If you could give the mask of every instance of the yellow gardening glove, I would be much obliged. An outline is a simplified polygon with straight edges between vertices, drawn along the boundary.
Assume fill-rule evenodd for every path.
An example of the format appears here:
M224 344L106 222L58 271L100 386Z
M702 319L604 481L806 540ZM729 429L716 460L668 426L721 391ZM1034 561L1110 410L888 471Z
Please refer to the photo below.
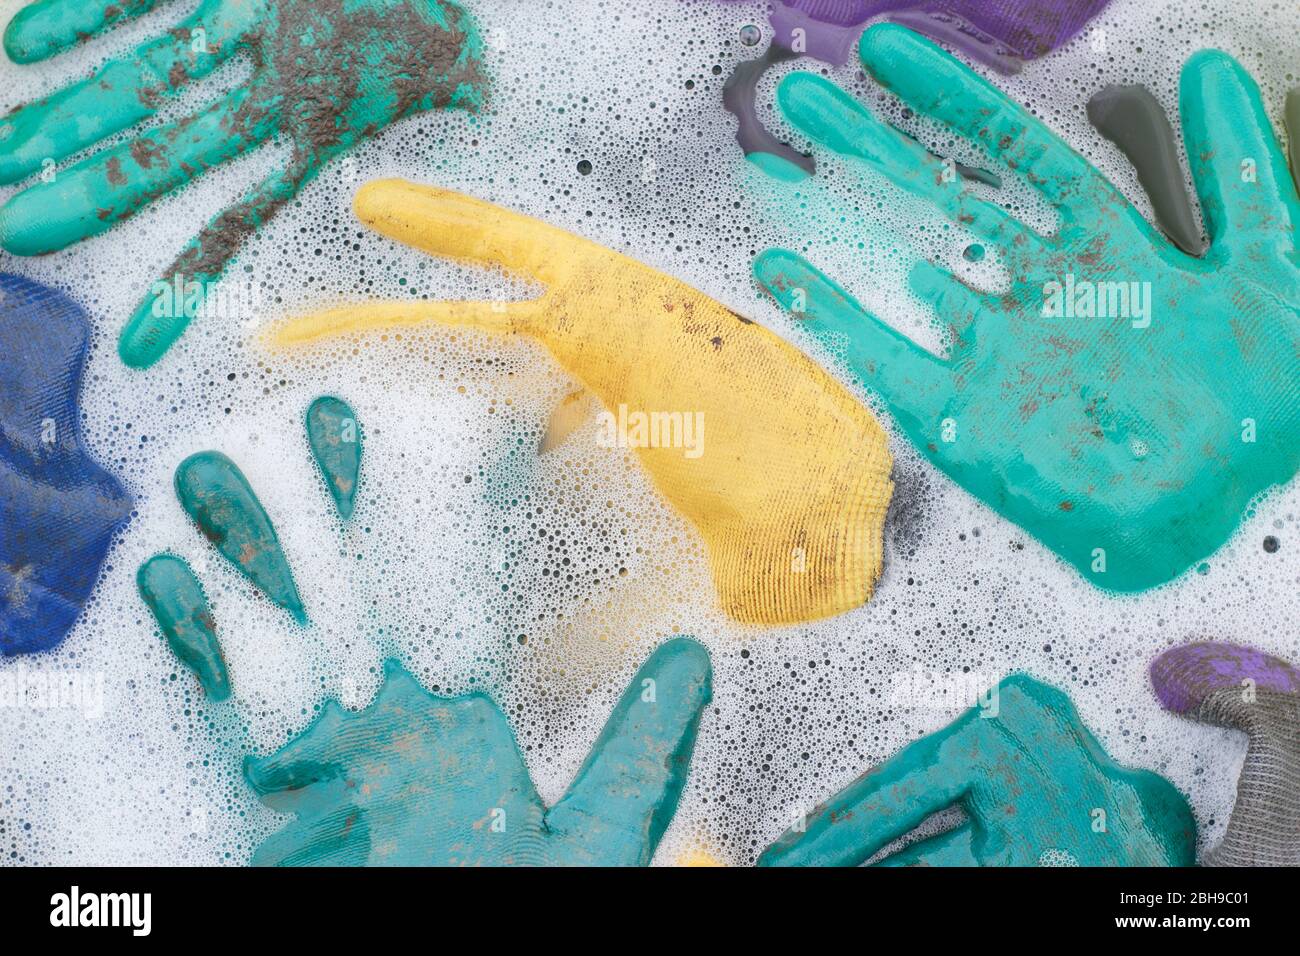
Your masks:
M502 267L541 283L546 292L527 302L392 302L350 306L285 323L270 333L275 348L300 345L335 335L433 322L534 337L612 413L702 413L703 440L698 448L636 447L636 451L659 491L698 528L705 541L715 585L727 615L750 624L789 624L837 614L867 601L882 567L882 528L892 488L886 436L869 411L835 380L785 340L671 277L543 222L452 192L397 180L373 181L359 190L353 207L363 223L390 237L439 256Z

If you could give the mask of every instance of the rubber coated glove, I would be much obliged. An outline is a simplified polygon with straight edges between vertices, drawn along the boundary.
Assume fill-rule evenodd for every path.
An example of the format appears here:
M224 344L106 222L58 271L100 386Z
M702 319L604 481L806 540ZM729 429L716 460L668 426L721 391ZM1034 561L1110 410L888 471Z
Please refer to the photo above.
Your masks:
M1183 130L1212 244L1201 259L1184 254L1161 237L1099 172L1027 112L932 43L900 27L884 25L866 31L859 50L866 70L914 111L940 120L1030 182L1060 213L1060 231L1046 239L977 195L915 141L893 129L824 78L792 73L778 88L780 107L793 124L824 146L859 160L936 205L952 220L998 250L1011 281L1000 295L973 289L931 263L918 263L911 273L912 291L932 305L951 338L950 355L938 357L865 312L848 294L793 251L768 250L753 263L756 277L786 308L803 308L808 328L843 353L848 365L888 403L900 428L929 459L962 487L1043 542L1099 587L1132 593L1167 582L1216 550L1232 534L1251 499L1294 476L1300 461L1300 277L1296 229L1300 204L1255 84L1226 54L1206 50L1190 58L1182 77Z
M865 22L883 14L893 22L903 24L1006 73L1018 71L1024 61L1047 54L1071 39L1109 0L775 0L771 10L772 43L760 58L739 62L724 85L723 105L738 118L737 140L748 158L779 179L796 180L815 171L813 160L782 143L762 124L755 107L757 85L765 72L774 65L804 54L837 66L845 64ZM979 171L967 170L963 174L988 175Z
M95 584L114 537L130 516L134 503L118 479L94 461L83 444L78 396L91 335L83 309L57 290L15 275L0 274L0 656L43 651L58 646L74 625Z
M290 568L272 521L241 470L224 453L208 451L189 456L177 469L174 483L180 504L207 540L264 595L305 624L307 619ZM146 605L150 608L169 647L184 666L195 674L206 695L216 701L229 697L231 685L214 618L202 586L190 565L178 555L162 553L147 560L137 571L137 587ZM307 409L304 422L308 444L328 491L343 521L352 516L358 484L362 445L361 427L351 406L337 396L319 396Z
M45 168L42 180L14 196L0 211L0 245L12 254L28 256L55 251L99 233L220 163L279 135L294 147L287 167L274 173L207 225L181 252L165 281L202 289L219 279L241 246L333 158L402 117L433 108L477 106L481 96L480 41L474 21L458 7L443 0L204 0L191 18L122 59L110 61L87 79L0 117L0 185L16 182ZM20 11L5 30L4 47L14 61L27 64L66 50L84 38L155 7L155 0L39 0ZM246 54L254 63L251 80L193 116L163 125L56 172L54 163L155 114L168 99L236 54ZM119 352L126 365L143 368L157 361L182 333L202 303L186 294L186 303L167 307L154 295L141 305L120 336Z
M287 610L297 623L307 625L307 616L287 559L272 521L239 466L227 456L217 451L203 451L190 456L180 463L174 475L174 488L182 508L206 540L241 574L276 605Z
M451 699L433 696L394 661L387 662L384 683L375 701L361 713L346 711L331 700L313 725L273 755L245 760L245 777L268 806L295 814L298 819L265 841L253 855L254 865L647 865L674 815L685 783L702 713L711 698L711 669L707 652L693 640L676 638L659 647L630 683L567 794L549 810L537 794L504 714L485 694L474 694Z
M1159 774L1117 766L1083 724L1067 695L1024 675L1012 675L947 728L918 740L849 785L808 817L802 829L791 829L761 855L759 865L857 866L939 810L959 804L969 820L954 829L914 843L881 861L886 865L993 866L1078 865L1190 865L1194 862L1195 822L1185 798Z
M1248 741L1245 761L1238 782L1236 800L1222 841L1205 855L1206 864L1230 866L1300 866L1300 673L1287 662L1247 647L1218 642L1188 644L1166 651L1153 661L1150 670L1152 682L1163 707L1197 721L1246 733Z

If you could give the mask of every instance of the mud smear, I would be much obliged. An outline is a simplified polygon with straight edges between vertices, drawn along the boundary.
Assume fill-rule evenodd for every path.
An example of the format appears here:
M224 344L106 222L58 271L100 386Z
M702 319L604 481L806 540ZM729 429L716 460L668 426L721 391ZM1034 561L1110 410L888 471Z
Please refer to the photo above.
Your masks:
M258 137L272 104L289 104L278 120L295 147L289 170L263 184L208 225L176 262L171 272L205 276L218 275L250 235L262 226L332 158L392 122L418 111L449 106L462 83L482 89L486 80L477 59L458 62L468 37L454 25L444 30L404 5L385 11L345 12L343 0L319 0L309 5L284 5L276 34L269 38L264 30L236 40L251 50L256 74L265 88L234 114L227 128L233 137ZM357 129L348 114L351 107L373 94L362 90L363 79L371 90L376 83L394 93L393 105ZM385 55L381 63L359 72L352 64L358 50L382 48ZM329 42L306 53L298 38L312 35L329 37Z

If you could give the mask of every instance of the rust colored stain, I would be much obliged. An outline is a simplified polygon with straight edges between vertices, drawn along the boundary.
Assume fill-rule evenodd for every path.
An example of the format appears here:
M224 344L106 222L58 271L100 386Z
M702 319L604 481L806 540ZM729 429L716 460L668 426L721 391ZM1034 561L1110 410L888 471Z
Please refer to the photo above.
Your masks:
M150 139L139 139L132 143L129 150L132 157L139 167L143 169L151 169L155 162L165 159L165 154L161 146Z

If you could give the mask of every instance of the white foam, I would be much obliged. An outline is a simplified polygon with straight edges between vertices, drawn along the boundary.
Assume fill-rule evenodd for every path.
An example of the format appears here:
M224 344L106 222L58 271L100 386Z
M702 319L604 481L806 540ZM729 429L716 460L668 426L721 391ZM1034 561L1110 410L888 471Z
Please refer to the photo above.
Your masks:
M89 308L97 334L82 402L91 449L129 483L139 506L85 614L59 651L0 665L105 674L106 713L99 721L66 712L6 711L0 721L0 858L31 863L239 863L282 818L259 805L239 776L238 759L250 746L264 753L303 728L326 695L360 705L374 693L383 656L395 653L428 685L449 693L487 687L509 716L545 799L562 795L631 673L667 635L693 633L713 654L715 699L702 725L688 791L656 861L702 846L727 863L747 863L803 810L953 715L889 705L889 675L912 668L1031 673L1066 690L1116 760L1166 773L1193 801L1205 841L1217 840L1230 807L1242 742L1159 709L1145 667L1161 649L1197 637L1237 640L1300 660L1300 491L1294 483L1262 504L1206 572L1135 599L1102 595L1028 536L952 485L895 438L898 489L886 574L870 604L825 623L778 630L743 629L720 615L698 538L655 494L631 455L597 447L589 427L547 457L524 485L533 513L507 535L483 482L492 462L521 434L534 443L552 407L573 386L539 347L432 330L278 357L261 350L249 324L201 318L160 364L145 374L125 370L116 357L116 333L189 236L288 155L285 143L240 159L102 236L52 256L0 264L68 290ZM814 351L814 345L752 285L750 259L772 245L802 249L887 320L930 343L930 314L902 291L911 262L934 254L960 269L962 241L931 212L884 182L819 155L823 175L802 187L808 209L791 214L788 191L740 160L720 90L735 61L758 54L736 39L743 23L766 24L762 3L470 2L490 40L491 104L485 115L426 114L391 129L324 174L247 247L231 273L264 285L262 322L345 300L422 295L464 298L501 294L494 276L432 260L364 231L348 210L355 185L385 175L439 184L543 218L670 272ZM1083 103L1103 83L1145 82L1177 122L1176 83L1182 60L1203 45L1227 48L1254 72L1276 117L1293 75L1300 10L1267 3L1118 0L1100 19L1110 52L1098 55L1085 37L997 85L1033 108L1148 212L1131 172L1087 123ZM221 448L242 466L276 524L313 623L304 631L258 596L188 525L171 490L175 464L200 448ZM214 606L236 693L232 706L209 708L163 644L134 587L138 564L167 547L194 561ZM328 391L352 403L365 429L363 481L351 526L342 530L308 454L301 417L312 399ZM43 66L0 65L0 112L47 91L172 22L181 5ZM827 73L872 103L879 99L849 66ZM835 211L857 202L864 212L830 233ZM1028 192L1010 190L1010 202L1041 218ZM241 77L237 68L208 82L210 96ZM1265 533L1282 538L1276 555L1259 547ZM1 0L0 27L21 5ZM769 102L778 71L764 82L759 101Z

